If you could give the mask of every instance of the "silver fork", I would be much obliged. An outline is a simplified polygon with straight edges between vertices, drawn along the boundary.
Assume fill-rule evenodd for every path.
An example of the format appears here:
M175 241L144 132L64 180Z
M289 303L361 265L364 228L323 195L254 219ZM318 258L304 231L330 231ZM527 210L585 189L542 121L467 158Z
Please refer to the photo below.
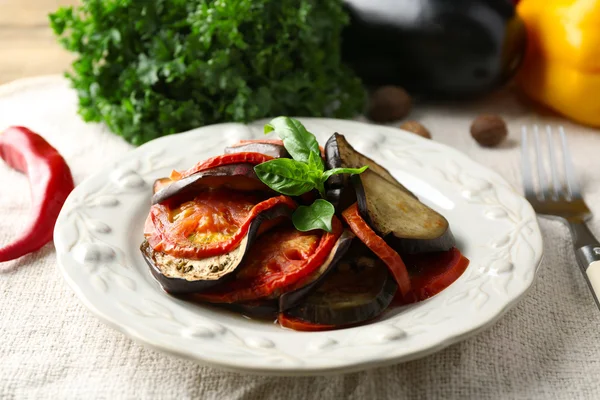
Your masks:
M567 223L570 229L577 260L583 274L589 286L598 307L600 308L600 244L588 228L586 222L592 215L582 196L568 149L566 135L562 125L558 129L558 133L553 132L551 126L546 126L546 151L542 150L541 135L538 126L534 125L530 134L526 126L522 126L522 176L525 195L537 213L550 217L558 218ZM559 140L562 156L562 164L559 159L555 143ZM532 161L530 147L534 148L535 162ZM550 173L548 178L545 164L549 164ZM534 182L534 173L537 178L537 191ZM543 163L546 156L548 163ZM529 143L532 138L533 146Z

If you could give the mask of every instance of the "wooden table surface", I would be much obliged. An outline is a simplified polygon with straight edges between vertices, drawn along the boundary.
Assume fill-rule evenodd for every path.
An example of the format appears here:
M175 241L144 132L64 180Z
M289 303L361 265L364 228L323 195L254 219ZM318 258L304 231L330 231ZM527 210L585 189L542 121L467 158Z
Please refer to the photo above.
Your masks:
M48 14L61 6L76 4L78 0L0 0L0 84L8 82L12 80L29 76L62 73L68 68L74 57L59 46L49 26Z

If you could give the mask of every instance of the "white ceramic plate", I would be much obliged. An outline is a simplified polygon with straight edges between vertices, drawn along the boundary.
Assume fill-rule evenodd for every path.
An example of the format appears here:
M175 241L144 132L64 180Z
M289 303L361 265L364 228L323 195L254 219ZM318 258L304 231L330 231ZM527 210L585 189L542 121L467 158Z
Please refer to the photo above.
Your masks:
M396 129L350 121L319 119L302 119L322 144L335 131L343 133L356 148L384 165L404 184L424 201L448 218L461 250L472 262L463 276L443 292L423 302L388 312L380 321L355 328L324 332L297 332L283 329L274 324L249 320L240 316L180 301L165 294L151 276L138 248L142 238L143 223L149 209L152 180L166 175L173 169L184 169L205 158L222 153L224 147L241 139L261 137L263 123L214 125L155 140L133 151L78 186L68 199L57 222L54 235L60 271L82 301L100 318L136 340L161 350L231 370L278 375L313 374L327 372L345 372L406 361L434 352L490 325L516 302L533 283L542 253L542 241L535 214L529 204L498 175L451 148Z

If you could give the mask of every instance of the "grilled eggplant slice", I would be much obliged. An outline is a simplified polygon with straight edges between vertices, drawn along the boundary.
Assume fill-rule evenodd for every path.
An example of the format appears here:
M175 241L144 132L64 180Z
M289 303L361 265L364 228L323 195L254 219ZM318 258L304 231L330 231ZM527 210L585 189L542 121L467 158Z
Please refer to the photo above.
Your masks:
M285 291L279 298L279 310L284 311L301 303L304 298L309 295L312 290L333 270L335 266L342 258L349 249L355 235L348 230L345 230L336 243L324 263L315 271L306 278L296 283Z
M212 304L203 302L196 301L193 294L184 294L176 296L180 299L193 302L197 304L205 305L209 304L214 307L234 312L253 319L270 319L272 322L278 316L278 304L277 300L267 299L236 303L216 303Z
M388 240L390 245L400 253L416 253L448 250L454 246L455 242L447 220L440 214L420 202L416 196L401 184L383 167L354 149L342 135L336 133L328 139L325 149L326 153L326 162L328 169L341 167L358 168L368 164L369 169L359 175L349 176L345 174L335 175L328 180L327 193L329 200L341 209L345 209L355 201L357 202L362 216L378 234Z
M173 294L198 293L213 287L233 276L233 272L237 269L258 234L262 224L267 221L276 223L280 220L288 219L291 215L291 209L286 205L282 204L268 209L257 215L252 221L246 234L237 247L225 254L199 259L178 258L165 253L155 251L146 240L142 243L140 250L153 275L166 292Z
M251 318L264 319L269 319L267 318L275 319L278 313L278 302L275 300L258 300L254 301L237 303L230 303L214 304L215 306L230 310Z
M175 294L194 292L205 290L213 286L229 274L234 271L241 261L248 246L249 238L246 236L237 248L225 254L196 260L174 257L162 252L155 252L147 241L143 242L140 249L155 278L168 293Z
M289 154L283 145L282 140L272 140L266 139L264 140L243 140L236 144L226 147L224 151L227 154L243 152L251 152L264 154L276 158L290 158Z
M357 194L358 207L362 216L379 235L386 238L391 247L400 253L408 253L408 254L449 250L456 244L448 223L444 217L421 202L372 171L367 170L362 175L353 175L351 179Z
M182 179L174 181L155 193L152 199L152 204L156 204L161 203L176 196L187 196L199 191L210 188L214 189L222 187L236 190L249 191L260 191L271 192L271 189L259 180L254 171L254 165L250 163L241 163L219 166L199 172Z
M304 300L301 304L286 311L286 315L311 323L316 324L339 326L352 325L372 319L381 314L391 303L398 288L396 283L384 263L359 241L355 240L346 255L339 261L334 269Z

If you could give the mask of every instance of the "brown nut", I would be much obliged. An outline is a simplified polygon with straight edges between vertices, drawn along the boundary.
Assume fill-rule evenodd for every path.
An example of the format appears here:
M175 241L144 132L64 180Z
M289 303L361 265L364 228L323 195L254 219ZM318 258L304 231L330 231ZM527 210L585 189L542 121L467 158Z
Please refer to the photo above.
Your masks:
M410 121L406 121L400 125L400 128L407 131L411 132L424 138L431 139L431 135L428 129L418 122L413 120L408 120Z
M506 124L503 119L496 115L488 114L482 114L474 120L470 128L471 135L482 147L495 147L506 139L508 132Z
M394 86L384 86L375 90L370 97L368 116L373 121L382 123L395 121L404 118L410 112L412 105L412 101L410 96L403 88Z

